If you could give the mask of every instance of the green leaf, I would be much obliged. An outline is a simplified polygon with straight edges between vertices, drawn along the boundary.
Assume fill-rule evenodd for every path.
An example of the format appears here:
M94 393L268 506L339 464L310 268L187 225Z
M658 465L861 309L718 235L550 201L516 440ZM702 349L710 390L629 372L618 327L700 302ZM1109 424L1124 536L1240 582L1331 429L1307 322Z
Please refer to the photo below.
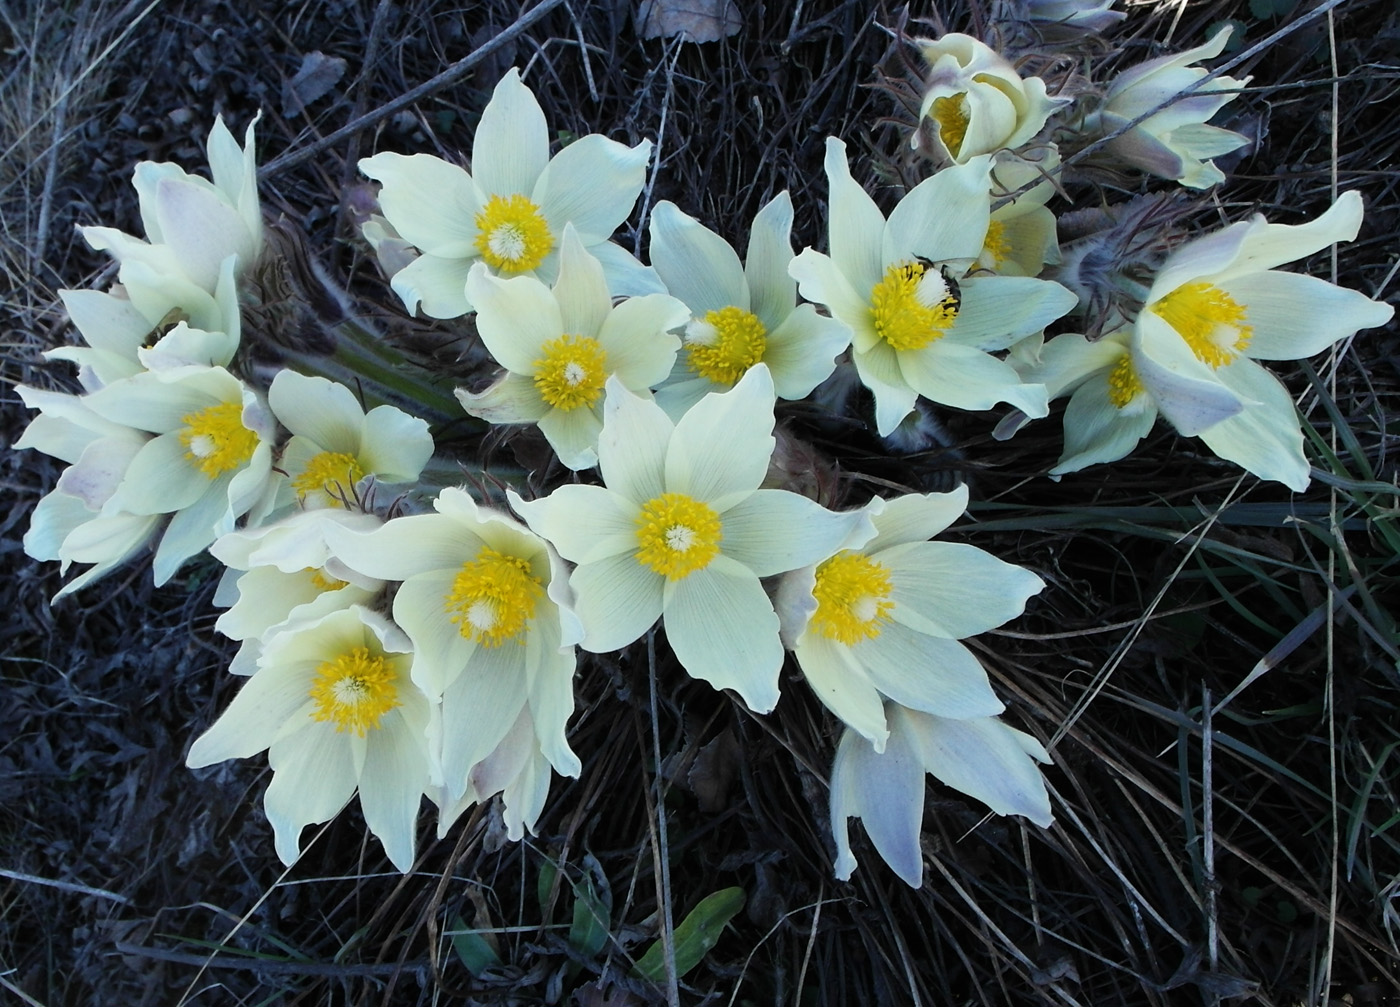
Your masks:
M584 955L590 957L597 955L606 944L609 936L612 899L610 887L601 866L591 854L582 859L586 872L582 881L572 884L575 899L568 939L570 945Z
M746 896L742 888L732 887L714 893L702 900L674 930L675 973L679 978L696 966L718 941L723 929L745 904ZM659 984L666 980L665 951L662 941L657 940L634 966L633 974Z
M453 920L450 936L454 950L461 961L473 977L480 977L485 970L500 963L500 959L489 943L478 933L470 929L464 919L459 916Z

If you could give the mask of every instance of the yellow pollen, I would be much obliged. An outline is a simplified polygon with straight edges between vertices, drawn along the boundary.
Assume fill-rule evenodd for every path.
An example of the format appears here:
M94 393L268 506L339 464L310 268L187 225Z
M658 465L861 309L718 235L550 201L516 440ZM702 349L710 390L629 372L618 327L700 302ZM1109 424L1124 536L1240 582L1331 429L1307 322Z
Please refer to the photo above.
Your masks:
M292 480L292 486L302 498L320 493L330 506L344 506L344 500L349 498L355 485L364 477L365 473L357 458L350 454L325 451L313 456L307 464L306 469Z
M444 601L444 608L451 621L457 625L462 636L486 647L496 647L511 639L523 645L526 625L534 616L538 602L544 593L540 579L532 574L528 560L483 547L475 560L464 563Z
M313 567L305 570L310 576L311 583L319 590L323 592L337 591L347 586L349 582L332 577L322 569Z
M930 112L937 126L940 138L949 152L954 158L958 157L965 139L970 120L970 115L965 91L951 96L934 99Z
M766 331L761 321L752 313L736 306L728 306L721 309L707 312L704 317L688 326L686 332L686 347L691 367L698 374L718 384L733 385L755 364L761 361L766 347Z
M607 360L605 352L596 338L587 336L566 334L545 343L541 348L543 356L533 362L535 386L546 403L566 412L582 406L591 407L601 395L607 376Z
M318 666L309 697L317 703L311 715L314 720L335 722L337 732L352 731L363 738L369 729L377 729L384 714L400 705L397 696L397 671L382 654L372 654L365 646L357 646Z
M988 230L984 240L983 254L990 260L992 268L996 268L1010 257L1010 243L1006 237L1004 224L1000 221L992 220L989 224Z
M1247 318L1245 308L1219 288L1207 283L1198 282L1181 286L1151 305L1150 309L1168 322L1184 340L1198 359L1214 368L1230 364L1246 349L1252 337L1252 328L1246 324Z
M646 502L636 520L639 549L637 561L671 580L679 580L707 566L719 552L722 529L719 515L707 504L680 493L667 493Z
M259 442L258 434L242 425L242 403L225 402L186 415L181 419L185 426L179 433L179 439L186 449L186 458L207 477L214 478L245 464L250 460Z
M891 584L888 570L881 564L859 553L843 552L817 566L813 594L818 604L810 625L824 636L848 645L879 635L883 623L888 622L895 603L890 600Z
M493 267L504 272L523 272L535 269L554 247L554 240L539 207L523 195L515 194L508 197L492 195L474 220L478 231L476 247L482 258Z
M874 288L871 295L871 315L877 334L896 351L920 350L945 335L956 319L960 304L960 298L956 286L941 273L917 262L890 266L883 278Z
M1131 355L1125 353L1112 369L1108 377L1110 403L1117 409L1122 410L1131 404L1145 390L1132 363Z

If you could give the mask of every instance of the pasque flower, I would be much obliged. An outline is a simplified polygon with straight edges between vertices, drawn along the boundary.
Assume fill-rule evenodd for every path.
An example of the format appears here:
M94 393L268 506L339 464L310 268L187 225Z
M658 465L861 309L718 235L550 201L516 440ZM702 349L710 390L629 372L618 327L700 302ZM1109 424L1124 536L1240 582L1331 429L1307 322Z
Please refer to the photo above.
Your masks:
M802 399L833 372L835 359L850 342L850 330L840 321L817 314L813 305L798 305L796 284L787 271L793 256L790 236L793 214L790 196L782 191L760 209L752 224L745 263L725 240L667 201L658 203L651 216L650 261L669 291L686 304L694 318L685 329L684 346L669 381L656 392L657 401L676 419L706 393L728 389L753 365L761 361L770 369L777 397L791 400Z
M595 465L608 378L614 375L624 387L645 394L671 372L680 340L669 331L686 323L690 313L678 299L662 293L628 298L613 306L601 263L584 249L571 225L565 227L558 277L551 289L533 276L500 278L478 263L468 276L468 290L477 308L477 328L483 343L506 370L494 384L477 394L458 389L457 398L468 413L495 423L537 423L563 464L578 471Z
M646 140L631 148L595 133L580 137L550 158L548 129L540 105L512 67L498 83L478 125L472 148L471 172L430 155L381 153L359 161L360 171L383 184L379 197L383 215L398 234L423 254L393 276L391 284L410 312L418 308L431 317L454 318L475 309L465 289L472 264L482 262L504 275L532 274L548 283L554 281L565 224L572 222L586 248L602 262L611 292L619 295L661 292L656 275L608 239L630 213L642 187L652 144Z
M300 833L305 826L333 818L358 790L365 820L398 870L407 872L413 863L416 819L421 799L431 784L426 744L430 702L409 680L410 644L402 632L381 615L359 605L293 624L267 638L257 668L218 720L193 743L186 762L193 769L229 759L250 757L266 749L273 775L264 798L265 811L274 829L277 855L291 865L300 855Z
M964 543L928 542L966 510L967 491L964 486L951 492L874 499L865 507L877 534L784 577L777 596L784 641L794 652L806 680L827 707L882 752L889 734L882 701L887 699L916 710L946 718L987 717L1004 710L976 656L958 640L986 631L1022 614L1028 599L1045 586L1037 575Z
M1048 407L1044 386L1024 384L1012 366L992 355L1072 309L1077 298L1061 285L1028 277L968 275L967 270L984 252L990 219L989 184L990 156L944 169L911 190L886 218L850 174L843 142L828 137L825 162L829 188L829 256L807 249L794 259L789 269L805 298L826 305L834 316L853 330L853 360L862 382L874 393L877 430L887 436L913 409L918 396L961 409L984 410L1004 401L1035 417L1047 415Z
M582 648L599 654L634 642L662 617L670 647L688 673L718 688L733 688L755 712L768 712L776 705L783 654L778 619L759 580L813 563L870 525L863 512L833 513L797 493L761 487L774 447L773 384L766 365L756 363L728 392L708 394L673 424L657 403L632 394L615 378L610 379L598 460L605 486L566 484L544 498L527 503L511 493L512 506L576 568L569 578L584 631Z

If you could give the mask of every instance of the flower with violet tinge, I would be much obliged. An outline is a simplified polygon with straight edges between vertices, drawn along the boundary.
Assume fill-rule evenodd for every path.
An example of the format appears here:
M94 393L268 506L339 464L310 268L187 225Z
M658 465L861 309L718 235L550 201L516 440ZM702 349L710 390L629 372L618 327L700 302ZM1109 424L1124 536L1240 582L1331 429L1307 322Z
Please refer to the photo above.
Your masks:
M1285 386L1255 360L1294 360L1313 356L1362 329L1386 324L1394 314L1394 307L1310 275L1278 270L1274 267L1312 254L1336 242L1354 240L1363 218L1361 195L1350 190L1317 219L1297 226L1271 224L1259 215L1187 243L1169 255L1156 274L1134 326L1130 372L1122 376L1125 397L1141 386L1155 401L1160 411L1183 435L1198 435L1216 455L1239 465L1262 479L1277 481L1299 492L1307 487L1310 473L1294 403Z
M228 669L237 675L252 675L261 651L261 639L291 622L313 620L330 612L357 604L370 605L382 590L385 582L359 574L340 561L327 544L324 529L331 524L365 532L381 526L382 520L376 515L336 508L292 512L280 520L224 535L211 545L208 552L227 567L215 594L214 605L228 609L219 618L214 627L225 636L243 643Z
M383 184L378 198L383 216L400 236L423 253L392 277L391 285L411 313L417 307L433 318L454 318L476 309L465 287L470 266L480 261L504 275L532 274L547 282L555 280L564 225L572 222L585 246L602 262L611 293L620 295L662 292L654 273L609 239L631 212L643 185L652 144L646 140L631 148L595 133L579 138L549 157L549 132L539 104L514 67L502 77L481 116L473 142L471 172L430 155L381 153L359 161L360 172Z
M812 500L784 490L761 489L774 448L774 393L767 365L756 364L727 392L708 394L673 424L657 403L630 393L616 378L610 379L598 460L604 486L572 484L559 487L547 497L527 503L509 491L512 506L567 559L578 565L569 578L584 631L581 647L596 654L620 649L641 637L662 617L671 650L689 674L719 688L733 688L753 711L766 714L777 704L783 655L778 619L759 579L812 564L849 539L872 533L864 512L832 513Z
M503 818L509 840L519 841L527 830L533 832L536 821L544 806L551 780L551 762L541 748L529 708L522 710L516 721L491 753L470 768L465 791L454 800L444 787L432 795L439 806L437 838L444 838L454 823L468 807L485 801L498 793L502 796Z
M1018 0L1016 7L1017 13L1027 21L1035 22L1039 30L1061 29L1057 34L1068 34L1072 32L1101 33L1126 18L1126 13L1112 9L1115 0Z
M404 873L412 867L418 809L431 781L426 743L430 702L409 680L410 644L404 634L384 617L362 606L352 606L312 621L294 623L266 639L256 670L217 721L194 742L185 762L192 769L233 758L248 758L266 749L273 775L264 797L265 812L274 829L277 856L290 865L301 855L300 838L303 827L332 819L358 790L364 818L395 866Z
M685 305L666 293L627 298L613 305L600 262L585 250L571 226L566 226L558 276L552 289L535 277L500 278L478 263L469 275L467 288L478 310L477 328L484 345L506 370L494 384L476 395L459 388L457 398L468 413L495 423L537 423L563 464L576 471L596 465L598 437L602 428L606 381L614 375L624 387L645 394L671 372L680 340L668 331L684 324L691 316Z
M925 772L947 785L986 804L995 814L1024 816L1042 828L1051 825L1052 815L1045 783L1036 763L1049 764L1050 756L1036 739L991 717L951 719L921 713L890 702L886 712L891 734L883 751L878 751L854 730L845 730L839 743L831 775L830 818L837 851L835 877L847 881L858 864L850 848L848 817L860 817L877 852L901 879L915 889L922 885L923 861L920 839L925 798Z
M492 755L523 715L528 714L538 748L561 775L578 776L581 766L566 739L567 720L573 710L572 680L576 664L574 645L582 634L572 611L564 564L543 539L504 514L478 506L464 489L444 488L434 502L436 513L397 517L367 534L327 527L326 538L341 563L362 574L387 581L401 581L393 603L394 619L413 643L412 680L435 704L429 747L435 765L441 767L443 792L434 797L443 808L457 800L472 784L473 767Z
M293 434L280 454L279 467L289 479L279 491L279 507L299 501L304 508L339 507L355 500L355 486L368 475L386 483L407 483L416 480L435 449L426 422L390 405L380 405L365 413L351 389L318 376L306 376L285 368L276 374L268 391L268 405L279 422Z
M109 384L84 398L89 409L110 422L153 434L130 459L119 483L104 505L103 514L172 515L154 556L155 586L163 585L187 559L208 547L216 538L233 530L236 521L245 514L265 515L273 494L271 442L277 427L262 397L223 368L186 366L147 372Z
M657 401L675 420L706 393L731 388L754 363L762 362L769 367L778 399L801 400L832 373L836 358L850 343L850 331L842 322L818 314L811 304L798 305L796 284L787 271L793 256L790 239L793 212L788 192L781 192L760 209L752 224L745 264L726 241L666 200L657 204L650 218L650 261L670 292L686 304L694 318L685 329L684 347L669 381L655 392Z
M1219 76L1199 86L1188 94L1182 94L1208 75L1208 70L1190 64L1220 55L1234 28L1226 24L1205 44L1181 53L1153 59L1120 73L1110 84L1101 106L1086 119L1085 130L1104 136L1111 135L1145 114L1147 118L1106 142L1104 149L1120 160L1149 174L1175 181L1188 188L1204 189L1223 181L1225 176L1209 159L1235 150L1249 142L1247 136L1206 124L1250 80Z
M249 124L242 149L219 118L210 134L207 150L213 182L191 175L175 164L145 161L138 164L133 177L146 241L108 227L83 227L84 237L94 249L108 251L121 262L120 281L158 290L170 288L171 281L183 280L211 295L216 291L223 262L231 255L237 256L237 270L241 275L253 266L262 247L262 222L257 187L254 124ZM175 304L185 300L177 292Z
M862 382L874 393L877 431L887 437L913 409L918 396L959 409L986 410L1003 401L1036 418L1048 414L1044 386L1024 384L1012 366L991 355L1068 312L1078 299L1059 284L1026 277L966 275L968 267L983 254L990 221L990 156L945 168L910 191L886 218L850 174L842 141L828 137L825 162L829 188L829 257L808 248L793 260L789 269L807 299L827 306L833 316L853 329L853 360Z
M979 40L965 34L949 33L934 41L920 42L922 54L929 67L919 116L931 120L931 131L937 151L955 163L965 163L973 157L1025 144L1043 128L1051 113L1067 100L1048 97L1044 81L1037 77L1022 78L1010 62ZM916 132L912 143L917 147L919 136Z
M967 544L926 541L946 528L966 510L968 491L963 486L951 492L873 499L863 509L877 530L873 538L853 543L816 564L785 575L777 594L784 643L792 649L809 685L828 708L882 752L889 734L883 707L884 699L939 717L959 719L993 716L1004 710L976 656L958 640L987 631L1023 613L1027 600L1045 587L1040 577Z

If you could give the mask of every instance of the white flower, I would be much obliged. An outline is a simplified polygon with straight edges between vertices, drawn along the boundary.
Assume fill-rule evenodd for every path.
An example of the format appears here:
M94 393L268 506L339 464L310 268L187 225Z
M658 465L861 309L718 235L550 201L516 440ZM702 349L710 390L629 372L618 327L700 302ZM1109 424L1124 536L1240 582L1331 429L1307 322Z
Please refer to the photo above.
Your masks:
M660 285L653 272L608 239L629 214L641 190L652 145L647 140L631 148L595 133L579 138L549 158L549 131L537 100L512 67L498 83L478 125L472 148L471 173L431 155L382 153L358 162L362 173L382 183L379 199L382 213L399 235L424 253L392 277L391 285L410 312L419 307L428 316L452 319L475 309L465 290L469 268L479 260L508 275L529 273L549 282L555 278L564 224L572 222L588 250L602 261L611 292L621 295L660 292Z
M1281 271L1273 268L1356 236L1364 213L1361 196L1347 191L1318 219L1298 226L1270 224L1259 215L1188 243L1169 256L1157 274L1135 324L1129 381L1151 394L1162 414L1184 435L1199 435L1213 452L1258 476L1302 491L1309 483L1309 471L1294 403L1284 386L1255 360L1293 360L1311 356L1364 328L1383 325L1394 315L1394 307L1309 275Z
M1056 193L1051 179L1060 162L1059 152L1052 144L1023 155L999 156L993 161L991 199L994 204L1010 197L1010 201L992 210L981 254L974 264L974 269L981 269L1007 276L1038 276L1046 264L1060 262L1055 215L1044 204Z
M139 240L110 227L85 227L82 234L95 249L109 251L122 263L121 282L138 281L158 289L169 280L182 278L211 295L216 290L222 265L230 255L236 255L238 273L245 273L255 262L262 246L262 221L256 185L256 161L253 124L248 125L244 148L240 148L219 117L210 134L207 150L213 182L188 174L177 165L150 161L138 163L134 178L146 240Z
M267 639L256 670L220 718L194 742L186 761L194 769L232 758L247 758L267 749L273 776L263 803L274 830L277 854L287 865L299 858L301 829L334 817L358 790L365 820L398 870L407 872L413 864L416 819L421 799L431 783L426 741L430 704L409 679L410 645L405 635L380 615L357 605L309 622L298 622Z
M1012 366L991 355L1069 311L1078 299L1061 285L1026 277L965 275L968 267L983 253L990 219L989 188L990 157L981 157L940 171L911 190L886 219L849 172L843 142L828 137L825 164L830 189L829 230L830 258L807 248L789 266L805 298L823 304L853 331L853 358L861 380L874 393L877 430L885 437L912 411L918 395L956 408L981 411L1005 401L1034 417L1048 414L1044 387L1024 384Z
M509 840L518 841L527 831L533 831L535 823L544 806L551 780L551 762L541 747L529 709L525 708L494 750L470 769L465 790L455 801L447 788L440 788L432 795L439 805L438 838L444 838L461 813L474 804L483 802L500 793L504 807L503 818Z
M598 464L606 486L564 485L543 499L527 503L511 492L511 505L567 559L578 565L569 579L585 634L580 645L595 654L616 650L638 639L662 616L669 646L688 673L718 688L733 688L755 712L768 712L776 705L783 654L777 618L759 579L813 563L869 523L861 511L835 515L807 498L786 491L760 489L774 448L773 387L766 365L751 367L730 392L708 394L674 424L656 403L631 394L615 379L610 379Z
M426 422L391 405L380 405L365 413L351 389L321 377L305 376L285 368L276 375L268 391L268 405L279 422L293 434L282 450L278 466L288 475L278 506L296 499L306 508L340 507L355 500L356 485L368 475L389 484L415 481L435 450Z
M957 163L1004 148L1014 148L1028 141L1043 128L1050 114L1066 100L1048 98L1044 81L1037 77L1023 79L1006 59L977 39L952 32L935 41L922 43L921 51L930 68L919 115L931 119L931 133L940 154Z
M456 395L466 412L494 423L537 423L563 464L576 471L595 465L608 378L614 375L623 387L644 394L670 374L680 342L669 330L683 325L690 316L685 304L666 294L653 294L629 298L614 306L599 262L584 249L571 226L566 226L558 277L552 289L534 277L499 278L480 263L473 267L466 285L477 310L477 328L484 345L506 370L496 383L477 395L459 389Z
M215 595L215 604L227 608L214 625L221 634L243 642L229 669L235 674L252 675L261 651L261 639L290 622L314 620L334 610L369 604L381 591L384 582L358 573L339 561L325 540L325 528L331 524L365 532L383 524L378 516L335 508L294 512L279 521L223 535L209 548L210 554L228 567Z
M544 540L504 514L478 507L466 491L447 487L435 500L437 513L396 518L366 535L328 527L327 538L343 565L381 580L402 581L394 600L394 618L414 644L412 679L440 708L430 731L430 752L441 769L445 793L435 798L444 807L461 797L472 784L473 767L492 755L523 714L528 713L538 748L560 774L577 777L581 765L566 741L567 720L573 709L572 679L576 664L574 646L582 632L571 610L564 565Z
M1052 26L1083 32L1101 33L1124 19L1127 14L1111 9L1115 0L1019 0L1019 12L1026 20L1036 22L1041 29Z
M771 373L777 397L791 400L802 399L831 374L837 357L850 342L850 330L841 322L817 314L813 305L797 305L796 283L787 272L793 256L790 239L793 211L787 191L768 202L755 216L750 232L747 260L744 264L726 241L666 200L658 203L650 218L650 260L670 292L686 304L694 319L686 328L684 350L668 383L657 391L657 400L674 420L708 392L728 390L754 363L765 362Z
M1106 144L1106 149L1122 161L1158 177L1175 180L1189 188L1204 189L1223 181L1225 176L1209 159L1232 151L1250 142L1241 134L1205 124L1250 80L1219 76L1175 101L1170 100L1206 77L1209 71L1189 64L1220 55L1233 29L1226 24L1207 43L1181 53L1151 60L1122 72L1111 83L1100 108L1090 116L1085 128L1108 136L1163 103L1172 102Z
M164 584L187 559L209 546L216 538L233 530L236 520L256 507L265 508L271 497L271 443L276 425L260 396L222 368L187 366L147 372L107 385L85 398L88 408L110 422L157 435L144 443L127 464L120 482L104 505L103 514L172 515L157 549L153 565L156 586Z
M857 864L849 846L848 817L860 817L877 852L900 878L915 889L922 885L923 861L920 839L924 802L924 774L928 772L947 785L985 803L995 814L1018 814L1045 828L1053 822L1044 780L1035 763L1050 763L1050 756L1036 739L993 718L949 719L912 711L892 702L886 711L891 733L887 746L879 753L853 729L843 732L832 771L830 804L831 826L837 849L835 877L847 881Z
M870 517L877 534L784 578L777 597L785 642L792 648L809 684L827 707L882 752L889 734L881 701L889 699L909 708L948 718L991 717L1004 709L978 659L958 639L982 633L1022 614L1028 599L1045 587L1039 576L966 544L925 541L948 527L967 507L967 489L962 487L951 492L873 500L863 509Z

